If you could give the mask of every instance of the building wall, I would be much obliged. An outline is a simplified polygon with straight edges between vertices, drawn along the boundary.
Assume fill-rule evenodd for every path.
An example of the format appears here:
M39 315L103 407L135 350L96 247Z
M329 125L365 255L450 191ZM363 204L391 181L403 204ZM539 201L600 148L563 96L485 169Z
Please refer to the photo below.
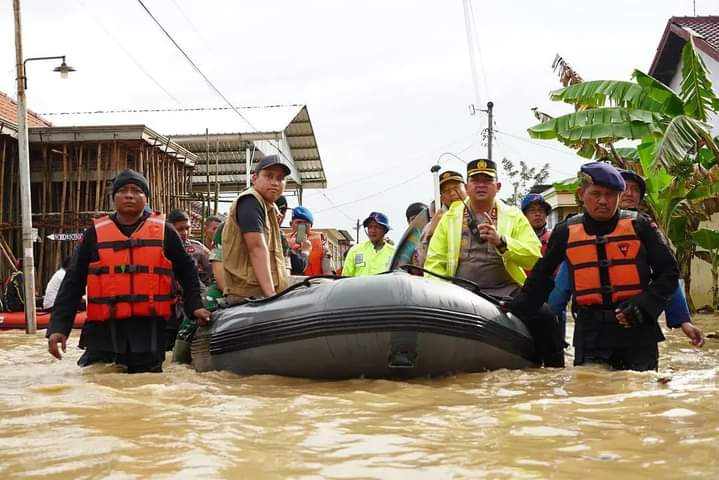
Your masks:
M712 305L711 289L712 283L711 267L709 263L697 258L692 259L691 284L691 297L694 302L695 307L698 309L704 306ZM711 220L701 224L699 228L704 228L714 230L719 230L719 213L713 215Z

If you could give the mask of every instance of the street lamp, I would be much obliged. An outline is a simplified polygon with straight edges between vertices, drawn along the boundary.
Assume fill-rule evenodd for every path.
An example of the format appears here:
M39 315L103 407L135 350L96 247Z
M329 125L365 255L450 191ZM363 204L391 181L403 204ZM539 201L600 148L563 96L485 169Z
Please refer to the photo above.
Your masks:
M35 282L31 198L31 190L27 114L27 101L25 91L27 87L26 62L38 60L62 59L62 64L53 70L60 73L62 78L66 78L68 73L75 70L65 63L65 56L43 57L30 58L23 60L21 28L20 0L13 0L15 28L16 65L17 73L17 99L18 149L20 196L22 223L22 252L24 280L26 333L33 335L36 331Z

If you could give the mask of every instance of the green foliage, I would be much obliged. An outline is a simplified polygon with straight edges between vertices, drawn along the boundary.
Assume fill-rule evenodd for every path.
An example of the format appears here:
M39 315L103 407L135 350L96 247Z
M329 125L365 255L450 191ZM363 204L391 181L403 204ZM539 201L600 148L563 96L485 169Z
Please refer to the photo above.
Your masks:
M693 233L692 237L698 246L707 250L713 251L714 250L719 250L719 232L711 230L705 229L700 229Z
M685 105L685 110L687 115L698 120L706 122L708 120L710 113L714 113L718 100L712 88L712 84L709 78L707 69L701 57L696 51L692 35L683 49L682 54L682 76L680 96Z
M529 192L532 186L545 183L549 175L549 164L544 164L541 168L529 167L524 161L520 161L518 166L515 166L513 162L507 158L503 158L501 162L508 182L512 187L512 192L510 196L505 199L505 202L511 205L519 206L523 197Z
M634 76L641 79L641 83L627 81L605 80L590 81L572 85L550 93L550 98L555 101L561 101L585 108L605 107L607 104L628 109L645 110L657 113L678 114L683 114L683 104L681 100L674 92L655 80L639 71L635 71Z
M580 184L578 177L574 177L567 179L553 184L553 187L557 193L574 193Z
M709 130L710 126L698 120L684 115L673 117L661 138L657 144L653 156L654 158L649 170L646 172L655 172L659 166L663 166L669 169L684 161L689 153L696 148L698 139L699 140L710 136Z
M615 141L619 139L640 139L649 135L660 134L663 129L663 118L660 114L644 110L627 109L619 107L609 107L605 108L596 108L567 114L528 128L530 137L541 139L556 139L569 146L579 145L582 141L589 140L596 142L602 142Z

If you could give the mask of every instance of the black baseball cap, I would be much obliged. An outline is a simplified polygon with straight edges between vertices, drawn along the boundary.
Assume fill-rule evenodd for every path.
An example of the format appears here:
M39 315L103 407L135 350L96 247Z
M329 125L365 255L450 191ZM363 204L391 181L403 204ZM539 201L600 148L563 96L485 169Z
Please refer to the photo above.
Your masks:
M477 159L470 161L467 165L467 176L468 178L474 175L479 174L484 174L489 176L493 178L497 178L497 167L495 162L487 159Z
M439 184L440 186L445 183L449 181L456 181L464 184L465 182L463 177L461 173L454 171L448 170L439 175Z
M259 163L256 164L252 171L253 175L257 173L263 169L268 168L275 165L279 165L285 170L285 175L289 175L291 172L289 167L281 161L279 155L270 155L262 158Z

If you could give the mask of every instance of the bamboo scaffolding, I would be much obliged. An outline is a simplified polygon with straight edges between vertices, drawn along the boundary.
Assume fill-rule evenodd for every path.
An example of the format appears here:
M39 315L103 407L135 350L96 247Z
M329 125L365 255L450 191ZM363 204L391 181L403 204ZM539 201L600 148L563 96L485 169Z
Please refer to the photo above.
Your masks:
M123 168L132 168L144 174L150 183L152 209L166 213L170 208L189 206L193 198L191 194L192 168L177 159L165 142L153 145L144 141L110 139L106 141L80 141L77 136L67 142L47 143L44 137L31 149L33 226L38 229L39 242L35 244L38 289L41 293L46 282L64 258L72 252L75 243L71 241L51 240L46 236L57 233L82 233L96 216L111 213L113 207L109 192L109 181ZM7 241L0 246L0 279L8 274L15 253L19 253L21 242L19 204L19 185L17 181L17 140L5 135L0 135L0 230Z

